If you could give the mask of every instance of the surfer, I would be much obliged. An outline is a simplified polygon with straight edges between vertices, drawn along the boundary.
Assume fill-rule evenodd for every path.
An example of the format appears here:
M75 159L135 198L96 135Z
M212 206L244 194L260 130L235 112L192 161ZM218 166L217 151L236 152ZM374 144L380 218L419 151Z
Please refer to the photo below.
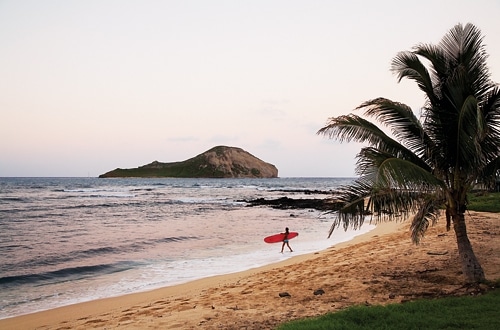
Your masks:
M288 238L289 232L289 228L287 227L286 226L283 240L282 249L281 247L281 252L282 254L285 246L285 245L289 248L290 252L294 252L293 251L289 244L289 240Z

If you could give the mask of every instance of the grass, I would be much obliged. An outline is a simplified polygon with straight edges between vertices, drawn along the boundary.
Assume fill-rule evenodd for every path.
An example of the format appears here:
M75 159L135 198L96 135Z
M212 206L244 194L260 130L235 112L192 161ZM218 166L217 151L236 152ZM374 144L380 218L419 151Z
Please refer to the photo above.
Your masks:
M496 213L500 212L500 192L491 193L485 192L478 193L472 193L468 195L469 205L467 206L469 210L477 211L482 212L492 212Z
M342 329L357 330L366 329L483 329L500 329L500 316L498 307L500 306L500 290L496 289L480 296L451 297L431 300L421 300L399 304L393 304L385 306L355 306L336 313L330 313L320 317L289 322L278 327L279 330L301 330Z
M399 329L488 329L500 329L500 296L499 281L493 286L498 288L480 296L451 297L431 300L420 300L399 304L394 304L383 306L354 306L335 313L331 313L315 318L298 320L283 324L277 328L281 330L311 330L334 329L350 330ZM468 210L484 212L500 212L500 193L483 193L472 193L468 196L469 200Z

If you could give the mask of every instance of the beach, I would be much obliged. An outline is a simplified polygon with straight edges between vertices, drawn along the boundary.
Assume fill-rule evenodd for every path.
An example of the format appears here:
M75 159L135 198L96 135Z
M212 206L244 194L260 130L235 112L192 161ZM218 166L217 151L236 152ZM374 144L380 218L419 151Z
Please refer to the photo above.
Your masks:
M282 261L294 256L317 252L372 230L375 226L366 225L359 231L337 231L329 239L327 234L332 222L332 215L315 209L298 209L251 206L244 200L271 199L289 196L295 199L325 198L325 193L316 194L317 188L330 189L350 180L339 178L220 179L175 179L169 178L121 179L73 178L0 178L0 307L0 319L12 317L84 302L162 288L213 276L234 273ZM301 234L293 240L294 253L277 253L281 247L264 243L263 237L284 231L285 226Z
M182 329L271 329L286 321L338 311L352 305L370 305L396 303L423 298L480 294L487 286L467 286L461 273L454 233L446 231L443 217L437 225L430 228L418 247L411 242L408 222L391 222L379 224L375 230L320 252L294 257L281 262L236 273L206 278L182 284L144 292L86 302L26 315L0 320L0 328L9 329ZM468 212L466 216L469 237L488 280L500 279L500 214Z

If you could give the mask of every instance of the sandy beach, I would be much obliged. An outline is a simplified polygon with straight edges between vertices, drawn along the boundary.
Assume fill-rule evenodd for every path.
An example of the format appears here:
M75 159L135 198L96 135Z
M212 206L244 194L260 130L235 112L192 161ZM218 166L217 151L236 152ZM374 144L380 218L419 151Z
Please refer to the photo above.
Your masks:
M380 224L377 228L366 234L318 253L298 256L279 263L238 273L208 278L184 284L152 291L93 301L7 319L0 320L0 329L158 329L271 329L285 321L337 311L356 304L370 305L396 303L415 299L470 294L476 294L487 287L474 288L464 285L464 279L461 273L454 233L446 232L443 218L437 225L430 228L420 245L416 246L411 242L408 222L396 223L392 222ZM500 214L470 212L466 215L469 238L489 280L500 279Z

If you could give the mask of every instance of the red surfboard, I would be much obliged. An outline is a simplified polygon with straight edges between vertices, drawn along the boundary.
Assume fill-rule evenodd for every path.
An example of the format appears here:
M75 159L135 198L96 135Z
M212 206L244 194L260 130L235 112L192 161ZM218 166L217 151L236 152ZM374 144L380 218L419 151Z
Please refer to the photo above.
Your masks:
M285 235L284 233L279 233L281 234L277 234L269 236L264 238L264 241L267 243L274 243L283 242ZM291 239L298 236L299 235L298 232L289 232L288 237L288 239Z

